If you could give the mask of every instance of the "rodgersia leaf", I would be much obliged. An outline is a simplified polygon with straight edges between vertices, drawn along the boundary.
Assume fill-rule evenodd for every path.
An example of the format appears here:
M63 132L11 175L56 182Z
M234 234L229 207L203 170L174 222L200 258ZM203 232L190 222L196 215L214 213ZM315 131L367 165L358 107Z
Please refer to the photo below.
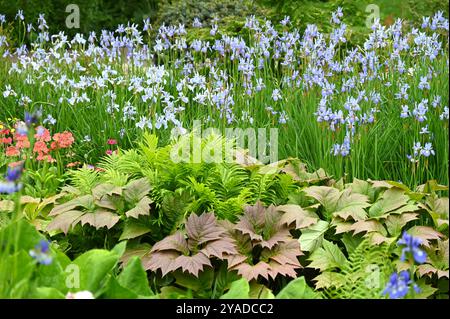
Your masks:
M303 190L307 195L317 200L324 208L326 212L331 213L335 211L340 195L340 191L336 188L325 186L312 186Z
M444 235L430 227L426 226L414 226L408 230L408 233L413 236L422 240L422 244L426 247L430 247L430 241L433 240L437 240L444 237Z
M114 194L119 196L122 195L122 187L107 183L103 183L98 185L92 189L92 193L95 199L99 199L106 195L110 196Z
M280 220L281 224L289 226L295 223L295 229L302 229L317 223L320 218L315 213L305 209L298 205L289 204L287 205L278 206L276 210L283 212L283 214Z
M150 213L150 205L153 201L147 196L145 196L139 200L135 207L127 211L125 214L128 217L132 217L137 218L142 215L149 215Z
M85 195L73 199L67 202L60 205L57 205L50 211L49 216L55 216L60 214L66 212L73 210L78 207L79 208L84 208L89 209L95 207L94 203L94 199L92 195Z
M354 221L362 220L366 219L367 215L364 209L370 206L368 202L368 197L365 195L351 192L351 189L345 189L342 193L337 202L336 210L332 215L338 216L345 220L347 220L350 216Z
M357 193L367 195L369 194L369 191L371 187L369 183L369 182L355 178L354 178L352 182L353 183L347 184L350 189L355 193Z
M384 236L388 235L385 228L381 223L376 220L360 220L362 221L358 221L351 225L350 229L354 231L354 235L355 235L362 232L368 232L366 233L375 232L379 232Z
M255 206L246 206L244 215L240 219L238 223L235 228L240 231L244 234L250 235L251 240L262 241L264 237L260 233L263 228L265 219L264 218L265 208L261 202L257 202Z
M149 227L138 221L134 219L130 219L125 222L124 226L123 231L119 239L120 240L130 239L135 238L150 232L151 231Z
M270 265L263 261L260 261L254 265L251 265L247 263L242 263L232 268L234 269L231 270L237 270L238 274L245 278L246 280L250 281L254 279L256 279L260 276L266 279L268 279L270 269Z
M260 256L264 259L272 260L282 265L287 265L296 266L293 268L300 268L301 266L297 258L303 254L300 249L300 245L295 239L291 239L288 243L282 243L273 249L264 249Z
M274 279L279 275L286 277L290 277L293 278L297 277L296 268L301 268L290 264L281 264L271 259L268 264L269 264L269 268L268 273L271 278Z
M275 207L271 205L267 208L263 207L261 202L257 202L255 206L246 206L244 215L240 219L235 228L243 234L249 236L253 243L270 249L276 245L288 241L291 237L288 227L281 223L281 219L282 213Z
M124 187L123 194L126 201L130 203L136 203L138 202L151 191L151 187L147 179L148 178L142 178L140 179L131 181L129 184Z
M70 228L71 227L72 227L79 221L79 217L83 215L85 213L84 212L76 210L69 210L55 217L47 226L46 230L49 231L57 230L61 230L66 234L67 234Z
M79 220L81 223L81 225L89 224L97 229L104 227L111 228L120 220L119 216L107 210L99 209L92 213L86 213L81 216Z
M221 259L225 258L225 254L229 254L228 255L236 253L236 249L234 244L232 240L229 238L224 237L220 240L216 240L208 243L202 250L202 251L208 258L215 257Z
M181 232L177 232L173 235L168 236L164 239L156 243L151 250L150 253L154 252L159 251L173 250L183 254L189 254L189 251L187 243L182 233Z
M61 213L54 218L47 226L47 231L58 230L62 230L66 235L71 227L73 227L79 223L82 225L88 224L98 229L103 227L107 227L109 229L119 222L120 217L108 210L99 208L93 212L86 211L72 210Z
M323 238L325 233L329 227L329 223L325 221L320 220L318 223L302 230L302 233L299 239L300 245L302 251L313 251L317 248L321 246Z
M378 217L389 212L396 210L407 204L409 197L406 195L404 190L394 187L386 190L376 202L370 207L369 212L369 217Z
M199 272L203 270L204 266L212 267L209 258L201 251L196 254L191 256L187 256L181 255L176 258L173 262L173 269L181 269L185 272L187 272L197 277Z
M391 236L397 236L401 234L401 231L403 227L404 226L410 221L418 219L417 214L415 213L402 213L404 214L396 215L389 215L386 220L385 223L388 231Z
M238 253L227 255L228 266L229 270L235 270L246 279L250 281L259 277L276 279L277 275L296 277L296 268L302 268L297 258L302 254L298 241L292 237L286 224L280 222L282 214L278 207L271 206L266 209L259 202L254 206L248 206L244 215L236 226L234 230L227 227L235 240Z
M445 240L438 240L436 245L431 246L430 248L426 249L428 257L426 263L418 266L417 269L418 273L422 276L426 275L431 277L434 274L436 274L438 278L444 277L449 278L449 239Z
M147 255L143 257L144 268L154 271L161 269L163 276L171 272L179 269L192 275L198 277L200 272L203 271L205 266L211 267L212 265L209 258L216 257L214 258L223 259L230 255L234 255L237 253L233 241L226 233L225 229L217 223L215 217L211 212L200 216L193 214L189 217L186 226L185 232L179 231L173 234L156 243Z
M309 258L312 262L307 266L310 268L314 268L319 269L322 271L335 268L340 268L345 264L347 260L345 256L337 245L324 239L322 248L320 248L314 251Z
M213 213L206 213L199 216L195 214L191 214L188 219L186 223L186 232L189 237L196 245L200 245L210 241L213 241L222 238L223 233L225 232L223 228L219 227L216 222L216 219Z
M160 269L162 273L162 276L164 276L174 270L175 270L174 265L174 260L181 255L177 252L172 250L167 250L165 251L156 251L142 257L142 261L143 265L146 270L156 271Z

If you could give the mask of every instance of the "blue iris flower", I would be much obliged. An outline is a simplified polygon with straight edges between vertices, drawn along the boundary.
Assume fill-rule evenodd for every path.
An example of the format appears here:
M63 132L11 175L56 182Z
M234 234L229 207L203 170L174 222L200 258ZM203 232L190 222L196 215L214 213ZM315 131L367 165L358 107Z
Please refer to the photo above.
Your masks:
M23 166L22 164L15 167L8 167L5 176L5 180L7 181L0 181L0 194L11 194L17 192L22 188L22 184L18 183L23 171Z
M13 167L9 167L7 168L7 172L5 176L5 179L9 182L15 182L20 179L23 169L22 165L18 165L20 166Z
M401 260L402 261L406 261L407 257L412 255L413 259L419 264L421 264L425 262L427 258L427 254L421 249L419 247L423 241L419 238L417 238L412 236L405 232L404 232L401 239L396 243L400 246L406 246L402 249Z
M51 256L49 247L50 243L46 240L40 240L38 244L36 245L34 249L29 251L30 256L34 258L39 263L45 265L50 265L52 262L52 256Z
M409 272L405 270L399 273L395 272L391 275L389 282L387 284L385 289L382 294L385 295L389 295L389 299L399 299L404 297L409 293L411 286L417 294L420 292L419 287L411 280Z
M42 117L42 109L39 109L33 113L25 112L24 120L27 126L30 127L33 125L38 123L40 118Z

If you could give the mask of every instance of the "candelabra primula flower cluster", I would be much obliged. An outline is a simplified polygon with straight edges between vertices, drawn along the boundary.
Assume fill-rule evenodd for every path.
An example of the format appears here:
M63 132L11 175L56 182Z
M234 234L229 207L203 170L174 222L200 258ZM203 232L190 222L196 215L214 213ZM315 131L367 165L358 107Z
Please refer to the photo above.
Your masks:
M67 149L71 147L74 142L74 138L71 132L65 131L61 133L56 133L52 136L49 131L49 130L42 126L38 126L34 135L35 140L32 147L28 135L28 133L20 131L20 123L18 123L14 129L4 128L0 130L0 151L2 148L6 157L16 157L25 160L27 153L31 146L33 154L31 157L38 161L55 162L55 158L51 155L55 151L62 149Z

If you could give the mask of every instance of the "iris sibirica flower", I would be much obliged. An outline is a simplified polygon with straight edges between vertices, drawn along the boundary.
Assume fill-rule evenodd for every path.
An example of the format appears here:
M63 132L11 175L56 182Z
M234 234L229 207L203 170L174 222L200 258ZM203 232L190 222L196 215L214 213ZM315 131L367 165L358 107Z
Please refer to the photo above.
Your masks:
M390 299L399 299L405 297L408 293L412 287L416 293L419 293L420 291L419 287L410 279L410 275L408 271L403 271L399 273L395 272L391 275L389 282L387 284L385 289L382 294L384 295L388 295Z
M8 167L5 176L5 181L1 181L0 184L0 193L3 193L10 194L18 192L22 187L22 185L19 181L23 171L23 166L21 163L20 165L13 167Z
M424 263L427 258L427 254L421 249L418 247L421 245L422 241L420 238L414 237L406 232L404 232L401 239L398 241L397 245L402 246L406 246L402 250L401 261L405 261L408 257L412 256L414 261L420 264Z
M49 245L50 243L46 240L41 240L35 247L34 249L29 251L29 255L33 258L40 264L45 265L49 265L52 263L52 259L53 259L50 253Z
M21 188L18 184L13 183L9 182L0 182L0 194L10 194L18 192Z
M431 143L426 143L422 149L420 154L425 157L429 157L431 155L435 155L435 151L433 150L432 145Z
M410 271L403 270L399 273L395 272L391 275L389 282L387 284L385 289L382 294L387 295L392 299L398 299L403 298L410 292L412 287L415 294L420 292L419 286L412 280ZM413 267L414 263L421 264L425 262L427 258L427 254L423 250L418 247L422 244L422 240L403 231L403 235L397 243L397 245L403 247L400 259L403 262L409 260Z
M40 119L42 116L42 109L39 109L33 113L25 112L25 115L24 120L27 126L30 127L35 124L37 124Z
M439 117L440 119L441 120L449 120L449 110L447 106L446 107L445 105L444 110L440 115Z

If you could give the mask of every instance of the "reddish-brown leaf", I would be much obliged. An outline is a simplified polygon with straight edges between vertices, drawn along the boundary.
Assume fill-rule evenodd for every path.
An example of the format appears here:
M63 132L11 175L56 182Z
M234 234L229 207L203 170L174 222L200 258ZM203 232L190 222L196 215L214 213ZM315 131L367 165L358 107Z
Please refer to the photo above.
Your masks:
M236 266L240 264L245 262L247 259L247 257L243 255L239 254L234 254L236 255L226 255L225 257L228 263L228 269L232 269Z
M298 260L299 256L303 255L300 249L300 243L296 240L290 240L289 242L283 243L279 245L274 249L270 251L266 250L262 252L261 256L268 256L272 260L276 261L280 264L289 264L301 267L301 266Z
M77 207L81 207L88 208L92 207L94 204L94 199L92 195L83 195L85 196L78 197L71 200L63 204L59 205L57 205L50 211L49 216L53 216L58 215L62 213L70 211Z
M104 196L100 199L95 201L95 204L100 207L105 208L112 210L117 210L116 202L109 196Z
M145 270L150 270L156 272L159 268L162 272L162 276L163 276L176 269L174 268L175 264L174 261L180 254L175 251L162 251L164 252L157 251L143 257L142 262Z
M204 255L203 252L198 252L197 254L190 256L181 255L176 258L173 263L173 269L182 268L183 272L187 272L197 277L199 272L203 270L204 266L208 266L212 267L209 258Z
M294 278L298 277L297 276L295 269L300 267L289 264L281 264L276 261L270 259L269 263L269 267L270 267L268 271L269 276L273 279L275 279L277 275L286 276Z
M289 241L292 237L290 234L289 230L284 226L282 227L277 227L276 231L269 239L258 242L259 245L264 248L272 249L275 245Z
M335 219L334 221L333 219L333 224L336 228L335 233L337 234L349 232L353 230L352 227L353 223L347 222L343 222L345 221Z
M186 223L186 232L189 238L194 241L198 245L222 238L225 230L217 225L215 217L213 213L205 213L199 216L195 214L191 214L188 219Z
M153 246L151 251L149 252L151 253L159 251L174 250L183 254L188 254L189 252L188 246L183 234L179 231L174 234L166 237L162 240L158 242Z
M237 254L237 251L234 244L232 240L228 238L224 238L222 239L221 239L209 242L207 244L201 251L209 258L212 257L216 257L220 259L224 259L224 255L228 255Z
M235 228L235 229L240 231L244 234L250 235L250 239L260 241L264 239L259 233L263 226L265 221L264 215L265 213L265 208L259 200L254 206L249 206L245 207L245 213L240 219Z
M260 276L266 279L268 279L269 274L270 266L268 263L261 261L256 264L257 265L252 265L245 263L241 263L237 265L230 270L237 270L240 275L249 281L256 279Z
M370 242L374 244L375 245L379 245L383 243L388 243L388 244L392 243L395 239L396 238L391 238L384 236L381 234L377 232L370 232L370 233L366 235L369 237Z

